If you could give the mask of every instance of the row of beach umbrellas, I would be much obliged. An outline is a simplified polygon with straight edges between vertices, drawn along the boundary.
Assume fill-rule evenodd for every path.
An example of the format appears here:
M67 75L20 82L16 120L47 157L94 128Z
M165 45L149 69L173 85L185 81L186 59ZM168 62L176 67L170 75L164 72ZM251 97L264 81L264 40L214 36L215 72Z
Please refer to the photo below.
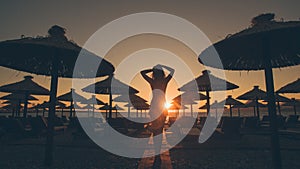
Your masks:
M251 26L242 31L227 37L204 50L199 56L199 62L208 66L228 70L264 70L266 83L267 95L268 109L271 121L271 143L273 164L275 169L281 169L281 160L276 113L276 99L275 95L272 68L277 68L297 65L300 64L300 46L300 21L278 22L274 20L274 14L264 14L253 18ZM112 94L122 94L122 92L116 92L109 86L113 80L114 67L107 61L80 47L76 44L68 40L65 36L65 29L58 26L53 26L48 32L49 36L34 38L24 38L0 42L0 51L3 54L0 59L0 65L5 67L36 74L41 75L51 76L51 83L50 90L43 94L50 94L50 101L48 127L48 132L46 146L45 163L51 166L53 159L53 123L55 112L55 106L58 81L58 77L75 78L95 78L87 76L86 72L93 72L95 71L88 68L85 72L77 72L73 74L74 65L80 52L84 52L85 57L94 60L95 65L101 63L96 73L96 77L109 75L109 78L100 85L94 84L89 88L96 89L95 94L109 94L110 116L111 117ZM207 107L207 113L210 109L209 99L210 85L203 84L203 88L198 86L199 91L206 91ZM207 59L216 50L222 62L222 67L216 64L213 60ZM41 94L33 91L26 91L25 94L24 116L26 116L27 104L27 97L31 94ZM226 82L226 88L221 87L221 90L231 90L239 87ZM126 93L135 94L139 92L137 90L126 87ZM185 91L189 89L188 85L180 87L180 91ZM82 91L90 92L94 92L87 87ZM213 81L211 76L206 81ZM207 71L202 74L209 74ZM219 90L214 87L214 91ZM203 60L207 61L204 64Z

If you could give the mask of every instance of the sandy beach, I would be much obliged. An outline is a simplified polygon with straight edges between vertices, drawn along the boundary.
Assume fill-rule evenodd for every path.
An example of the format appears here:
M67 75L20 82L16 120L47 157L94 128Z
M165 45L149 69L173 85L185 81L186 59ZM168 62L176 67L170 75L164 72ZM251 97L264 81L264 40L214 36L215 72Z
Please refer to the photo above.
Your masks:
M244 135L240 138L227 137L217 132L207 141L202 144L196 142L197 136L193 135L189 135L176 146L169 151L171 163L174 169L190 168L197 169L213 169L217 168L236 169L250 169L254 168L261 169L265 169L272 168L271 162L270 141L269 136L263 135ZM116 169L127 168L129 169L138 168L142 159L127 158L114 155L104 150L93 143L90 139L86 138L74 139L68 132L63 135L57 135L55 138L56 145L54 159L54 164L51 168L55 169L59 169L63 168L68 169L81 168L90 169ZM0 145L1 150L0 155L0 168L15 169L23 168L38 169L50 168L43 166L44 142L45 138L27 138L11 141L3 139ZM300 156L299 139L286 136L280 136L283 167L287 169L298 169L300 166L299 162Z

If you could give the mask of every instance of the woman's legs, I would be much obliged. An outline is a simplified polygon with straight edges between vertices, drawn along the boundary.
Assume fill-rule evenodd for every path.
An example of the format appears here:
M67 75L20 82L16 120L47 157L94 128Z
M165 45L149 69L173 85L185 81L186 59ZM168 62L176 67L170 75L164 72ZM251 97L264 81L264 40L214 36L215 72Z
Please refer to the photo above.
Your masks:
M161 129L160 129L153 131L153 138L154 146L155 154L158 154L156 155L155 156L154 165L156 166L160 166L161 162L160 154L161 150L162 142L163 133L162 135L163 129L162 127Z

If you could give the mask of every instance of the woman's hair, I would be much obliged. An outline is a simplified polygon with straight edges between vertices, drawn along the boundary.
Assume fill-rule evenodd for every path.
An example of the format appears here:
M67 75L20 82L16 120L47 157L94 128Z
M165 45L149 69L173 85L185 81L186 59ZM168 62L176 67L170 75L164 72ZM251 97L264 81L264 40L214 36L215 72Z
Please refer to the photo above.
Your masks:
M162 68L158 66L154 66L153 69L152 78L155 79L161 79L165 78L165 74Z

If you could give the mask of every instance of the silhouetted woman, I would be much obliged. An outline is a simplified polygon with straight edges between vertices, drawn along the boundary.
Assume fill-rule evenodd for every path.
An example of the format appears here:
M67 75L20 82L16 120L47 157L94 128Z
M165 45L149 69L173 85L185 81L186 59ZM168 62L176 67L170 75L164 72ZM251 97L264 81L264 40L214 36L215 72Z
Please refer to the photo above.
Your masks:
M150 117L153 121L149 124L147 128L152 132L154 136L159 135L156 137L154 137L154 143L156 154L158 154L155 158L155 164L161 162L160 156L160 152L162 141L162 135L164 124L166 117L167 113L168 113L166 108L165 110L165 94L168 82L170 81L174 73L174 69L171 68L163 65L158 64L151 69L148 69L141 71L141 74L146 81L150 84L152 91L152 99L151 101L149 113ZM165 76L165 74L163 68L169 71L169 75ZM152 77L148 75L148 73L152 73Z

